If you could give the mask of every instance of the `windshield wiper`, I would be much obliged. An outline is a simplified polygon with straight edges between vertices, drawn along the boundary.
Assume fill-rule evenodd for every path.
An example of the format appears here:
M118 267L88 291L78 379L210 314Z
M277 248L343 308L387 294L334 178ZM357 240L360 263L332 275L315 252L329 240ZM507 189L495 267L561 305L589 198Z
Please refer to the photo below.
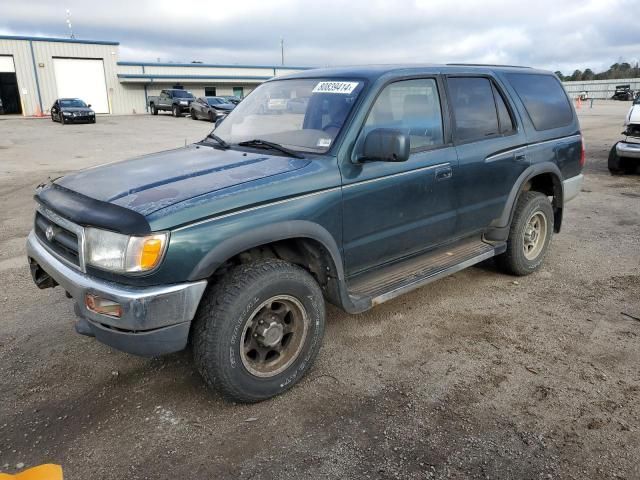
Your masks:
M206 138L210 138L217 142L221 148L225 149L225 150L230 148L230 145L225 141L221 138L212 132L208 134Z
M299 153L285 147L277 143L272 142L260 139L253 139L247 141L239 142L238 145L243 146L258 148L263 148L275 150L279 151L287 155L292 157L301 159L306 158Z

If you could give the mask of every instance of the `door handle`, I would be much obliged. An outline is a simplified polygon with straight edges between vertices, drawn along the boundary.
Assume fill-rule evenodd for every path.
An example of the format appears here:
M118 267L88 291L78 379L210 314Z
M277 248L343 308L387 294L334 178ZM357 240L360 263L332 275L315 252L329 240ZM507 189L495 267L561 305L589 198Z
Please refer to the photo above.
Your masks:
M516 162L528 162L527 156L526 153L519 153L514 155L514 158Z
M435 176L437 181L445 180L451 178L452 176L452 171L451 167L441 167L437 169L436 168Z

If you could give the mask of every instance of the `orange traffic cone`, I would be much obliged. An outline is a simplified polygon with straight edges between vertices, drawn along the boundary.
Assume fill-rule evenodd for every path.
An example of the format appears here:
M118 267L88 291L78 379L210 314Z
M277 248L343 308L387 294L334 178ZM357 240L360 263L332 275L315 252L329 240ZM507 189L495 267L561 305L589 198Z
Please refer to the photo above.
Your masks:
M44 115L39 106L36 106L36 111L34 116L37 117L41 118L45 116Z
M581 109L581 105L582 101L581 102L581 97L577 97L576 102L576 107L577 109Z
M0 480L63 480L63 472L61 466L52 464L46 464L28 469L14 475L0 473Z

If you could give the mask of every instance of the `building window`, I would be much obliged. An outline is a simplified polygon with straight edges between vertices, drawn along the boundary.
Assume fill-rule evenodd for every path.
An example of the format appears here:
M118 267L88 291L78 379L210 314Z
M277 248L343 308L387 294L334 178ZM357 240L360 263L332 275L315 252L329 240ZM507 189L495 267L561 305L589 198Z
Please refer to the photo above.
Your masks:
M239 98L243 98L244 94L244 90L243 87L233 87L233 94L234 96Z
M206 87L204 88L205 96L216 96L216 87Z

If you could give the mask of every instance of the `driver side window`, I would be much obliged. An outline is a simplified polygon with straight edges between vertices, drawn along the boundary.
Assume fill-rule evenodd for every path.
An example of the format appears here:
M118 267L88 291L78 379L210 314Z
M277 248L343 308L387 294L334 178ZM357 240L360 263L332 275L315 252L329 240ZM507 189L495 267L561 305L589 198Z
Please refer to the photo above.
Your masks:
M365 122L364 135L377 128L386 128L398 130L409 135L411 151L420 150L443 144L443 126L440 102L436 81L432 79L414 79L395 82L385 87L376 100Z

